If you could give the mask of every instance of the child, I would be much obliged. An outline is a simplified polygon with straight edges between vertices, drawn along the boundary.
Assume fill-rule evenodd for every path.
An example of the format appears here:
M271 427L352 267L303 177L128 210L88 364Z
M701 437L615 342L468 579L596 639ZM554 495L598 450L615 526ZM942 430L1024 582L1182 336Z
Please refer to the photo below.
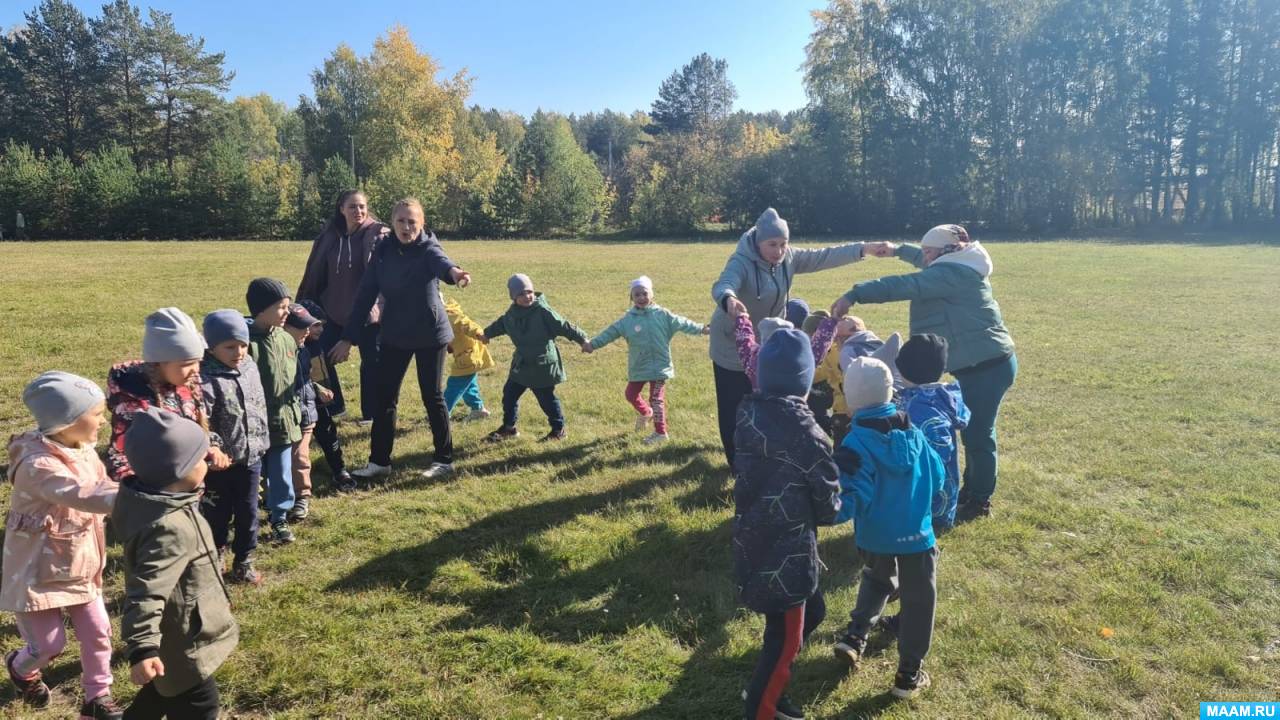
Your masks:
M8 675L26 704L42 709L50 703L50 692L40 673L65 648L64 610L71 620L80 644L84 700L79 717L120 719L122 712L111 697L111 626L103 598L102 575L106 562L104 516L111 511L118 491L94 449L100 428L106 424L104 394L94 382L68 373L53 371L38 376L24 389L23 400L37 422L37 429L13 437L8 447L8 478L13 485L4 540L0 609L14 612L17 631L27 645L5 656Z
M203 321L204 336L209 346L200 368L201 386L205 412L219 444L230 459L231 465L223 470L210 472L205 480L205 490L200 509L210 526L219 556L219 571L226 548L230 524L235 521L231 582L258 584L262 578L254 567L253 553L257 545L259 525L259 489L263 457L269 446L267 405L258 367L248 356L249 330L245 318L236 310L224 309L207 314Z
M301 305L293 302L289 307L284 329L296 344L296 369L295 390L300 406L301 425L300 430L301 438L292 445L291 456L292 486L295 496L293 507L287 512L287 520L298 522L307 518L309 514L309 503L312 493L310 444L318 421L318 385L313 382L311 376L311 357L306 345L309 339L314 342L322 329L322 323ZM332 393L327 397L332 400Z
M176 307L159 309L146 318L142 345L143 360L116 364L108 373L107 403L112 423L106 463L110 474L118 483L133 474L123 452L123 438L136 413L149 407L157 407L180 415L207 427L199 382L199 366L207 345L191 318ZM210 459L216 471L229 467L229 460L214 442L210 449Z
M322 336L329 320L320 305L312 301L304 301L299 304L321 323L311 331L303 346L309 363L306 373L313 383L317 400L317 419L314 430L313 438L320 446L330 470L330 474L336 490L340 492L350 492L356 488L356 483L351 473L347 471L341 441L338 434L336 418L346 411L340 393L341 387L336 370L323 345Z
M269 447L264 457L263 470L267 484L266 496L273 539L280 543L291 543L295 538L287 523L287 513L293 506L295 499L291 474L291 457L294 443L301 440L301 409L295 386L297 375L297 344L282 328L289 311L290 296L282 282L269 278L257 278L249 283L246 299L251 318L249 353L258 366L265 392L268 415Z
M643 430L648 422L652 421L654 430L644 441L647 445L668 441L665 405L665 383L675 376L670 350L671 340L678 331L693 335L710 334L709 326L698 324L653 303L653 283L647 276L642 276L631 282L630 296L633 306L623 316L586 344L584 351L591 352L612 342L620 337L626 340L628 347L628 382L623 395L639 414L636 423L636 430ZM650 385L649 402L645 402L640 396L646 382Z
M209 446L208 436L198 425L177 415L150 408L138 414L124 441L124 448L135 475L122 485L112 514L112 524L122 543L125 586L121 623L132 683L142 686L127 712L130 718L218 718L218 688L212 675L238 644L238 627L230 611L228 591L216 566L216 549L208 523L196 509L207 468L204 458Z
M766 616L762 651L744 699L749 720L802 719L804 714L782 694L788 684L792 663L809 634L822 622L826 607L818 584L817 526L833 524L841 504L837 473L827 438L815 422L805 400L815 371L809 338L795 329L780 329L772 332L757 355L759 390L745 397L739 407L735 436L735 513L733 539L736 580L743 605Z
M912 426L906 414L892 405L893 375L887 365L876 358L855 358L845 372L844 387L847 405L854 414L851 429L836 452L843 503L839 521L854 519L856 547L864 565L856 602L847 630L834 647L834 653L856 669L865 649L867 637L894 591L900 591L899 666L890 692L898 698L909 698L930 684L929 674L921 668L931 642L936 598L935 570L937 556L931 510L934 497L943 489L944 473L941 461L918 428Z
M452 357L450 372L444 392L446 412L451 412L461 398L472 411L462 419L466 421L484 420L491 415L485 407L478 385L478 372L494 366L494 361L485 343L480 341L484 334L482 327L465 315L458 302L441 294L444 301L446 313L453 330L453 339L447 347Z
M535 292L532 281L526 274L514 274L507 282L509 294L513 301L503 316L485 328L481 341L486 343L493 338L508 334L515 346L510 372L503 389L503 424L486 438L493 443L517 436L518 403L525 390L532 390L549 422L550 430L541 441L559 441L567 436L563 411L554 387L566 379L563 362L554 338L565 337L581 345L585 351L588 346L585 334L550 307L542 293Z
M932 334L912 335L901 348L895 361L904 386L897 399L897 406L907 414L913 425L920 429L941 460L945 471L944 491L933 508L934 532L949 530L955 525L959 493L959 469L956 434L967 426L970 412L963 401L958 383L942 384L940 380L947 363L948 345L946 338Z
M763 345L774 332L783 329L794 330L794 326L788 321L783 319L768 317L760 321L760 337L758 342L749 316L744 312L735 317L735 342L739 357L749 381L754 389L758 389L757 374L757 355ZM828 318L819 323L818 327L809 340L812 355L815 362L826 354L831 344L836 322Z
M888 364L900 345L900 337L896 332L886 341L882 341L872 332L867 329L863 319L853 316L847 316L837 321L833 343L815 373L815 385L822 382L829 386L832 392L831 418L829 424L829 433L837 447L849 429L851 421L850 413L844 399L843 388L843 372L855 357L874 357Z

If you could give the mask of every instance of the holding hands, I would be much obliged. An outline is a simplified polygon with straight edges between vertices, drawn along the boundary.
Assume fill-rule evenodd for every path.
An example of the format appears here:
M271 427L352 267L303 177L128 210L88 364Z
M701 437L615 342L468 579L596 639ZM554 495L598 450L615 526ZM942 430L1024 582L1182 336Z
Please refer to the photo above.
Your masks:
M864 244L864 256L869 256L881 258L890 257L894 256L898 247L897 243L883 241L873 242Z
M730 296L725 304L726 309L730 317L735 319L740 316L749 313L746 307L738 298Z
M589 340L581 343L581 349L583 353L589 354L593 352L594 348Z
M152 681L156 677L165 675L163 663L159 657L151 657L142 660L132 665L130 671L130 679L135 685L143 686Z
M469 285L471 277L469 273L456 266L450 269L450 275L457 287L464 288Z

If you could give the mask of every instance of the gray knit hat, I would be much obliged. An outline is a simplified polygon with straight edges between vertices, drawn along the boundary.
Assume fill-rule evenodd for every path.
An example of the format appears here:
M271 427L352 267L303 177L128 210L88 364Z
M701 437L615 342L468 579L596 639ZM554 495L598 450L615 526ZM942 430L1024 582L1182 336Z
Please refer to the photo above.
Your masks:
M222 309L211 312L203 318L203 330L205 339L211 348L230 340L236 340L247 345L249 341L248 323L240 312L233 309Z
M778 212L773 208L767 208L758 219L755 226L755 239L757 243L766 240L779 237L789 239L789 228L787 222L779 216Z
M758 328L759 342L761 346L768 342L771 335L778 330L796 328L793 324L785 319L773 317L767 317L760 321Z
M519 294L527 290L532 290L534 286L532 281L526 274L518 273L513 275L508 279L507 284L509 295L513 300Z
M208 433L196 423L175 413L152 407L135 414L130 427L124 437L124 453L137 479L144 484L158 488L167 486L187 476L197 464L204 461L209 449Z
M161 362L187 360L201 358L207 345L192 319L177 307L161 308L146 317L142 347L143 361L148 362Z
M47 371L31 381L23 391L23 401L36 421L39 432L46 435L54 434L66 428L106 398L98 385L83 377L60 371Z

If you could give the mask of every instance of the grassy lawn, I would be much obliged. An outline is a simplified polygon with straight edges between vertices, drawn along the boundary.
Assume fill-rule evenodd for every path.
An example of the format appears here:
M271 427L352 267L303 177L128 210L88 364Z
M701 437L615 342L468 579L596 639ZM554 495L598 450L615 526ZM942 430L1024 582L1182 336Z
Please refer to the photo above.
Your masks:
M897 656L890 645L852 676L830 655L830 638L854 603L857 566L848 526L821 534L829 616L798 660L790 693L812 717L1195 717L1201 699L1274 700L1280 693L1280 389L1276 310L1280 303L1280 246L992 242L996 293L1017 343L1021 370L1001 419L1002 471L994 518L960 527L940 542L938 627L928 662L935 686L917 700L893 703L886 694ZM394 477L385 487L336 498L328 493L327 469L316 453L319 497L292 547L260 549L264 586L233 591L242 644L218 675L227 711L237 717L606 718L733 718L742 712L738 694L753 666L763 622L737 606L730 572L731 482L719 448L706 338L676 337L677 376L668 389L672 442L656 450L641 444L622 394L626 365L622 342L587 357L564 343L569 379L561 388L571 435L562 445L538 445L546 424L531 395L522 404L521 439L494 448L480 441L498 423L456 425L459 475L431 485L416 476L429 462L429 440L412 372L405 384ZM243 308L245 285L254 276L271 275L296 286L308 248L306 243L0 244L0 368L0 429L7 435L28 426L20 388L42 369L66 369L104 382L109 364L139 355L143 316L157 307L176 304L196 318L219 307ZM643 272L654 278L658 303L705 322L711 308L708 290L733 246L723 243L446 242L449 253L474 273L474 286L454 294L473 319L487 324L506 307L505 279L514 270L529 273L553 306L593 335L627 309L627 281ZM871 260L847 268L798 278L793 294L824 307L853 281L909 270L895 260ZM49 670L58 715L71 715L79 696L77 650L73 643ZM906 328L907 306L901 304L855 308L881 335ZM482 392L496 414L511 345L502 338L492 344L500 367L481 375ZM368 433L348 423L342 433L352 465L366 459ZM108 597L114 615L123 580L116 562L109 568ZM134 692L123 663L116 670L116 697L127 701ZM11 615L0 620L4 648L19 644ZM8 717L44 717L10 702L0 709ZM348 388L356 388L354 363L342 367Z

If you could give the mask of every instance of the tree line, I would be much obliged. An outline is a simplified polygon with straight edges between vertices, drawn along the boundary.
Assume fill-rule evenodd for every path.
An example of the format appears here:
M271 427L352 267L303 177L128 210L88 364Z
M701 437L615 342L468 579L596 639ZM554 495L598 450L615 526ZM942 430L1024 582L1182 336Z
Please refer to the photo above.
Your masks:
M234 72L195 35L181 33L172 15L115 0L89 18L65 0L44 0L0 40L0 224L10 229L18 209L35 238L313 237L339 189L360 186L383 217L397 198L413 194L423 201L430 225L469 236L547 236L621 229L644 235L680 235L749 223L763 206L777 206L801 233L902 233L953 220L989 230L1051 232L1164 224L1200 227L1275 227L1280 221L1280 4L1270 0L832 0L815 18L803 68L808 105L786 114L737 111L727 62L701 53L662 82L648 111L521 115L469 105L470 79L464 72L448 77L399 25L377 38L366 57L341 44L311 74L312 92L290 107L265 95L223 99Z

